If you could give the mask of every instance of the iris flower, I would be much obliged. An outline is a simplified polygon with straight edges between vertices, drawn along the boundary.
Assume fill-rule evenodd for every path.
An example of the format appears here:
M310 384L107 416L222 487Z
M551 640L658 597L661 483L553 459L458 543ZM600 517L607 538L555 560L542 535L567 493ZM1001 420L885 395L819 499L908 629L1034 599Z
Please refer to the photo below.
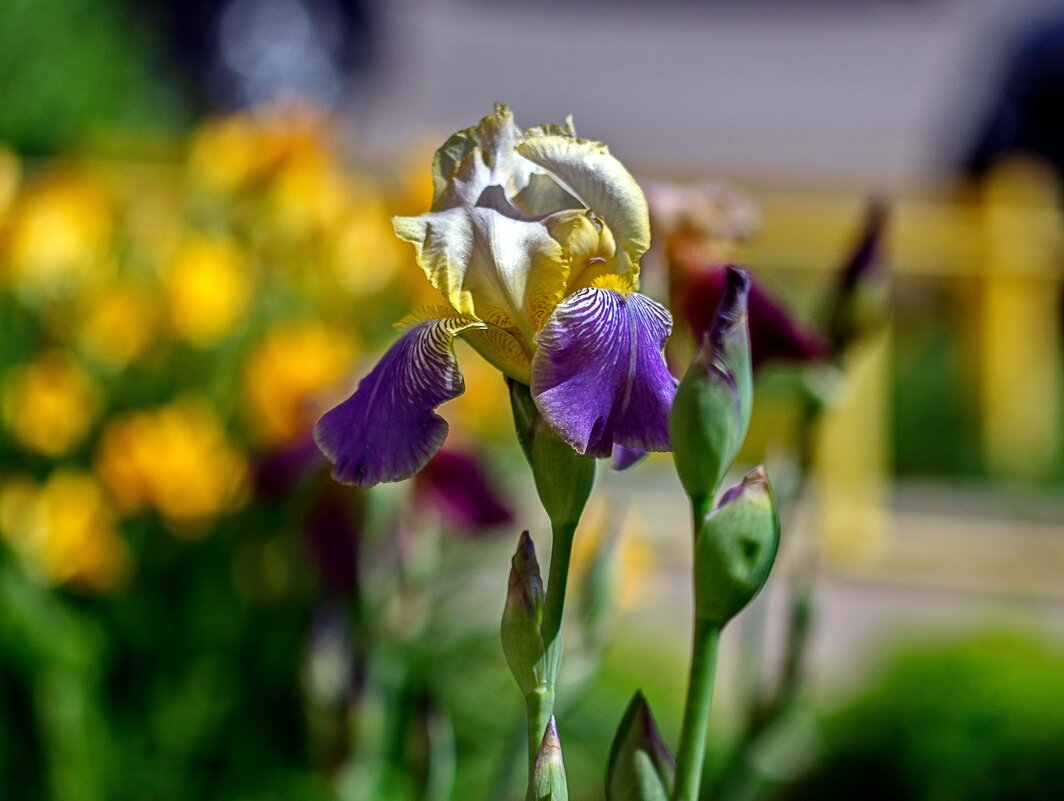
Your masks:
M352 396L320 418L314 434L338 481L363 487L407 478L418 472L443 443L449 427L434 408L464 392L464 382L452 347L458 335L511 380L527 385L543 420L581 456L608 457L615 448L669 451L667 420L676 385L661 354L673 322L666 308L637 292L640 261L650 244L648 207L639 185L604 144L577 138L571 126L544 125L521 132L507 107L500 105L476 126L455 133L437 152L432 167L434 197L428 213L392 220L398 237L413 244L416 260L445 303L416 311L397 326L402 334Z

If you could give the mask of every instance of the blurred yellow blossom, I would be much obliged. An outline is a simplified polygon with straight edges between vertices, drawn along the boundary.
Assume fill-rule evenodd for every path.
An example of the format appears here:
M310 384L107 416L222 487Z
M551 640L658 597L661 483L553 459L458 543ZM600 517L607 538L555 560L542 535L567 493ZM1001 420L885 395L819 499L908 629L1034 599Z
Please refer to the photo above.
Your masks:
M352 196L346 173L327 151L320 146L305 148L291 155L279 164L273 175L268 194L270 228L294 239L320 233L335 226L351 202Z
M278 326L269 331L248 358L245 368L244 399L246 412L250 425L268 446L286 445L308 430L322 409L323 397L345 383L351 373L356 350L350 335L314 322Z
M122 513L130 513L150 508L158 509L177 535L193 538L205 534L216 516L238 509L246 503L248 470L245 458L226 438L220 422L207 400L199 397L187 397L156 410L130 413L113 419L101 434L97 455L96 469Z
M645 526L634 510L629 507L617 515L617 505L598 500L589 505L583 516L578 535L574 539L571 571L576 585L583 584L594 561L602 556L605 548L615 548L617 552L612 557L616 562L616 602L619 609L629 609L635 606L644 598L649 576L654 566L654 552L645 542Z
M11 282L25 298L36 300L69 293L103 277L113 263L109 253L113 230L113 203L104 186L86 172L73 170L57 170L45 176L23 193L14 205L10 222L7 259Z
M364 196L361 205L340 221L332 242L332 265L336 278L341 286L354 296L363 297L379 292L391 283L400 270L408 256L404 244L394 235L390 214L381 200L373 196Z
M20 444L49 456L57 456L66 452L83 440L95 419L99 404L99 392L90 377L63 351L53 350L45 353L32 362L12 369L3 382L2 408L4 423Z
M505 381L498 371L483 359L478 357L467 343L456 339L454 346L459 359L466 388L465 392L443 406L440 414L446 414L453 427L453 433L459 437L470 434L475 438L509 442L513 435L513 421L509 393Z
M141 357L153 341L158 325L158 310L155 301L147 292L128 282L119 282L100 294L91 303L79 335L79 342L84 352L97 362L115 368L123 367Z
M230 333L245 311L250 290L247 272L247 257L233 240L192 234L181 244L168 265L164 279L168 319L174 334L192 344L203 347L215 344Z
M116 530L115 519L102 488L93 477L84 473L61 469L53 473L40 488L27 478L9 478L0 483L0 531L16 552L49 582L87 591L107 591L119 583L129 568L130 556L127 544Z
M17 194L21 177L21 167L18 157L11 151L0 145L0 221L2 221L13 204Z
M199 126L192 139L188 159L189 172L196 184L210 191L226 195L252 188L259 189L285 161L297 161L322 149L327 117L324 112L310 105L299 103L283 103L250 109L242 113L212 119Z
M256 146L255 127L251 119L245 115L234 115L207 121L198 128L192 139L188 158L189 168L195 180L209 190L223 194L235 192L248 180L261 156L261 150Z

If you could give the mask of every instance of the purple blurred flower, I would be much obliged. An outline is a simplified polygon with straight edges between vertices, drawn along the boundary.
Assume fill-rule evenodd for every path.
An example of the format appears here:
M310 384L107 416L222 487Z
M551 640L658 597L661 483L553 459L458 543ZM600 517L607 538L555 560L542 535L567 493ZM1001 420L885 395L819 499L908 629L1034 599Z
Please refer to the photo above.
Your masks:
M752 282L748 297L748 310L751 346L751 360L754 368L775 361L809 362L826 359L829 353L828 344L818 333L795 322L757 283ZM695 336L699 341L711 328L725 288L726 267L709 267L690 277L684 296L681 300L683 313Z
M436 510L448 528L463 532L478 532L511 523L514 519L513 508L489 480L479 460L472 453L449 449L443 449L436 453L416 477L413 486L414 507L419 511L429 508Z
M258 497L274 498L286 496L297 486L324 465L324 460L312 437L308 435L281 449L262 454L254 461L252 469L255 492Z
M333 596L353 598L359 595L359 543L361 534L363 509L361 495L327 482L311 503L303 522L308 551L326 591Z

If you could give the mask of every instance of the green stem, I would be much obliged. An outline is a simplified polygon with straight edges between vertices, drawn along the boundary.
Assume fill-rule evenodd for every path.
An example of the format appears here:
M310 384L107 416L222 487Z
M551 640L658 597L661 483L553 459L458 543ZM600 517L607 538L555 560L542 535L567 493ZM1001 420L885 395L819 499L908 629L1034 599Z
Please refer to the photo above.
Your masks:
M673 801L697 801L701 780L707 738L720 629L709 622L696 618L694 629L690 674L676 767L676 782L673 794Z
M529 755L529 777L531 781L531 774L539 748L554 708L555 700L555 690L552 686L537 689L526 696L528 727Z
M693 522L693 536L697 538L704 518L712 509L712 494L691 495L691 499Z
M526 696L529 738L529 760L530 774L542 738L550 718L554 712L556 679L562 656L562 643L560 634L573 541L577 523L552 523L552 544L542 627L542 634L546 651L546 667L544 680L541 686Z
M552 523L552 547L544 609L542 632L545 646L549 650L559 634L563 611L574 535L577 523Z

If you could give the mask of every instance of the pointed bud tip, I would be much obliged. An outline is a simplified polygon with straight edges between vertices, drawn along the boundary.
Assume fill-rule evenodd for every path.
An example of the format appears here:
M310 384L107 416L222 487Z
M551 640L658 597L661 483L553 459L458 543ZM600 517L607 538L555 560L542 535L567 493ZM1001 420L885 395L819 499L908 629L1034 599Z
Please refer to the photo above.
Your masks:
M536 758L536 765L537 769L550 765L562 763L562 750L555 718L552 714L547 724Z
M717 505L718 510L742 497L748 501L768 497L770 490L767 473L764 465L758 465L746 473L741 482L731 487L723 493Z
M767 485L768 481L766 467L762 464L751 469L744 475L743 484L747 486L760 485Z
M517 549L515 553L515 558L519 555L525 558L536 559L534 543L528 530L525 530L520 533Z
M748 297L752 282L749 272L744 268L738 265L727 265L725 269L725 284L717 314L712 330L715 338L723 335L730 328L740 321L742 317L746 312Z

